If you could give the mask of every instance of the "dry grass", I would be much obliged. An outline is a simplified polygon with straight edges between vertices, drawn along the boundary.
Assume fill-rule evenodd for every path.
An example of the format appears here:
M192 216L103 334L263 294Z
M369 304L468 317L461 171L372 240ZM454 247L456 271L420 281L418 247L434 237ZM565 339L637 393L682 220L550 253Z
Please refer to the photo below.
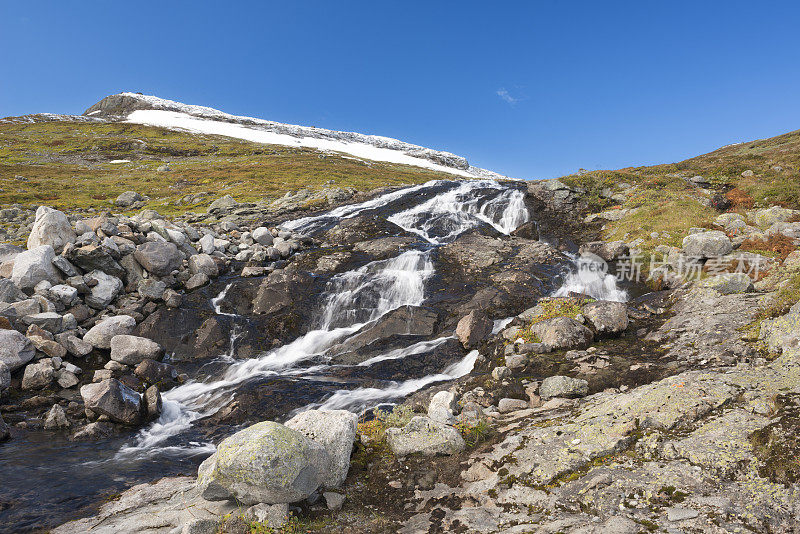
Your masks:
M108 201L129 189L148 195L152 200L148 206L166 214L185 211L199 206L176 206L175 201L186 195L204 192L212 193L199 207L224 194L231 194L239 201L253 201L276 198L304 187L320 188L330 183L335 186L368 190L382 186L423 183L428 180L453 176L416 167L359 160L313 150L253 143L219 136L196 135L160 128L121 123L99 124L72 122L46 122L42 123L0 123L0 204L47 204L60 208L80 208L109 206ZM170 172L158 172L156 168L169 163ZM108 162L127 159L132 162L112 164Z

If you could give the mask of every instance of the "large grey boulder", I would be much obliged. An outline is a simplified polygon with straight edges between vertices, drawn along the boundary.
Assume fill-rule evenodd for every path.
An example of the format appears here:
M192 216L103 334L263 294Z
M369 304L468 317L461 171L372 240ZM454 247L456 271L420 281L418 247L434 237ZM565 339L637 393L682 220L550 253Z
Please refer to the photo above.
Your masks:
M148 242L138 246L134 256L138 263L153 275L161 277L166 276L181 267L183 256L180 252L175 244L170 242Z
M794 210L777 206L773 206L769 208L756 210L751 216L752 220L759 228L766 229L779 222L788 222L797 212Z
M122 334L112 337L110 343L111 352L110 356L112 360L128 365L137 365L147 359L154 360L158 360L163 352L163 348L157 343L147 338L131 335Z
M595 330L597 332L601 334L619 334L627 329L629 323L627 311L627 307L624 303L605 301L597 301L585 305L582 309L582 313Z
M236 433L222 441L214 454L202 463L198 470L197 484L206 500L216 500L235 499L246 505L290 503L305 499L317 490L327 475L325 471L332 461L322 445L308 438L301 433L275 422L261 422Z
M121 207L128 207L138 202L144 201L144 197L138 193L134 191L127 191L120 194L115 200L115 205Z
M141 395L131 388L112 378L96 383L88 384L81 387L80 391L85 407L96 413L108 416L112 421L129 425L138 425L143 421L144 413L144 408Z
M98 270L115 276L121 278L127 276L127 271L117 262L109 251L105 247L94 244L90 244L81 247L71 248L64 253L68 260L85 271L91 271Z
M729 253L734 249L731 241L722 231L713 230L688 235L684 238L682 243L683 251L687 256L701 258L709 258L721 256Z
M588 383L586 380L557 375L549 377L543 380L539 388L539 396L544 400L556 397L573 398L585 397L588 393Z
M287 427L299 432L319 443L324 447L331 459L331 464L322 481L322 486L329 488L336 488L343 484L347 476L350 465L350 459L357 432L357 417L354 413L343 410L308 410L297 415L285 423Z
M201 273L206 275L210 278L216 277L219 273L217 265L211 256L207 254L202 253L191 256L188 261L189 272L193 275Z
M0 329L0 362L4 363L9 369L12 372L20 368L32 360L35 355L35 349L32 343L26 336L15 330L10 330Z
M752 291L754 286L751 278L746 273L724 273L701 280L698 284L701 287L713 289L724 295L747 292Z
M542 321L531 326L530 331L538 337L541 342L555 350L564 349L581 348L587 346L593 339L593 334L591 330L574 319L566 317L558 317Z
M97 282L91 289L91 293L86 295L85 300L86 304L95 309L101 310L105 308L122 292L124 285L122 281L116 277L98 270L94 270L83 277L88 281L93 280Z
M55 257L55 253L53 247L49 245L43 245L23 252L16 256L11 275L12 282L20 289L31 289L44 279L53 285L58 284L60 280L59 274L52 262Z
M456 336L465 348L470 349L474 347L485 339L491 334L493 327L493 322L483 311L473 310L459 321L456 328Z
M63 212L45 206L41 206L37 209L36 217L27 242L28 249L34 249L44 245L48 245L52 247L56 253L60 253L66 244L75 242L77 236L66 216Z
M125 334L130 334L136 326L136 322L133 317L126 315L120 315L107 318L99 322L94 326L84 335L83 340L89 343L96 348L107 349L111 349L111 341L114 336Z
M269 246L273 244L273 237L271 233L268 228L264 227L259 227L252 231L252 237L255 242L264 246Z
M51 359L44 359L38 362L29 364L25 368L21 384L22 390L31 390L42 389L50 386L55 378L55 369Z
M459 431L453 427L433 420L425 416L415 416L404 428L390 428L386 430L386 438L391 449L396 456L401 457L413 454L421 454L427 456L455 454L465 449L465 443Z
M10 279L0 279L0 302L11 303L27 299L27 295L20 290Z

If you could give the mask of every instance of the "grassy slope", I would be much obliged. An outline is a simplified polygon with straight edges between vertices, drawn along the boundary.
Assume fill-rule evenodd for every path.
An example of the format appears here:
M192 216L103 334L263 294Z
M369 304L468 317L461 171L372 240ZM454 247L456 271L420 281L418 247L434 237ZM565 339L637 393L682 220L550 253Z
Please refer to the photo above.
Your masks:
M565 183L585 188L594 200L597 208L611 207L618 203L601 198L600 193L604 188L614 188L621 182L639 186L621 206L625 208L640 208L637 212L618 221L607 222L604 233L606 238L632 240L639 237L645 240L644 249L663 243L677 245L691 226L708 226L719 212L703 205L696 200L706 195L686 183L681 177L704 176L715 191L725 194L735 202L730 211L743 211L749 207L767 207L773 204L800 210L800 130L772 138L729 146L678 163L626 168L615 171L597 171L561 178ZM651 232L667 232L671 237L650 238ZM740 176L747 169L755 172L753 177Z
M164 214L172 214L192 209L199 206L175 206L174 201L188 194L207 192L213 193L200 206L224 194L230 194L240 201L254 201L275 198L304 187L320 188L329 182L338 187L349 186L364 191L382 186L421 183L433 179L452 176L414 167L387 163L367 162L312 150L254 143L218 136L195 135L166 129L129 124L98 124L74 122L43 122L39 123L0 123L0 204L46 204L60 208L104 207L123 191L133 190L151 197L149 206ZM157 167L169 163L171 172L157 172ZM117 159L129 159L132 163L112 164L107 162Z

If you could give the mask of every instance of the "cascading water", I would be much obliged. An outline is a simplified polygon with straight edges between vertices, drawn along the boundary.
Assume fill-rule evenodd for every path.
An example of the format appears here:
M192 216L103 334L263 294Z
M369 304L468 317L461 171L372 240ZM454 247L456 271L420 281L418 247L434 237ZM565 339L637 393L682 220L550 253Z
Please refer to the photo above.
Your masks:
M598 257L593 255L582 255L573 259L575 268L567 274L563 284L552 296L564 297L574 294L584 295L598 300L625 302L629 299L626 291L617 286L617 277L607 272L607 263Z
M429 250L411 249L391 259L373 262L330 278L323 294L315 327L292 342L254 358L232 362L217 379L193 381L163 393L164 410L158 421L138 434L134 444L122 449L118 456L144 456L165 450L165 442L190 428L199 418L211 415L232 398L238 387L254 380L287 377L316 380L337 366L329 366L328 350L391 311L405 305L418 306L425 302L425 283L434 273ZM436 181L396 191L360 204L342 207L325 214L284 223L283 227L311 233L339 221L396 202L408 203L409 198L421 197L416 204L389 217L390 221L435 245L449 241L466 231L484 224L506 235L529 219L522 192L491 181L449 182ZM327 399L307 405L362 410L380 403L396 400L431 383L458 378L471 370L478 353L474 351L441 372L400 382L392 381L380 387L359 387L334 391ZM381 362L428 353L450 339L445 337L416 343L367 359L356 367L365 368ZM223 314L221 304L230 288L230 284L211 302L218 314ZM209 448L208 444L194 443L194 450Z

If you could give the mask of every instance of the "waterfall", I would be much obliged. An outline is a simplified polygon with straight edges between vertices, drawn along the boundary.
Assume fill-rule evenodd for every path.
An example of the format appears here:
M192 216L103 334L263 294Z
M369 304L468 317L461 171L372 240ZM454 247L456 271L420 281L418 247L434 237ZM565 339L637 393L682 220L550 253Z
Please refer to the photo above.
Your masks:
M164 446L165 441L188 430L196 420L213 414L231 399L238 385L260 378L295 376L301 378L323 373L329 366L328 350L386 314L404 305L418 306L425 302L425 283L434 274L430 246L423 250L410 249L393 258L372 262L351 271L335 275L329 280L321 297L313 329L289 343L248 360L234 360L232 352L222 360L230 363L219 377L205 381L191 381L162 394L164 409L159 419L149 427L139 432L133 444L120 450L117 456L130 455L146 456L155 452L176 449ZM530 218L521 192L492 181L478 180L465 182L436 181L395 191L359 204L344 206L318 216L308 217L285 223L284 228L310 233L343 219L386 206L389 202L406 202L420 196L416 204L390 216L389 220L435 245L449 241L466 231L485 224L506 235ZM309 405L363 410L379 403L398 399L432 383L465 376L472 368L479 353L474 351L440 372L421 378L388 383L382 388L359 388L337 391L321 402ZM418 342L366 360L356 367L368 367L376 363L429 352L450 338ZM221 304L233 284L229 284L210 303L219 315L237 316L222 311ZM206 451L211 446L206 443L191 443L180 446L185 450ZM231 352L236 340L236 332L231 332Z
M628 300L627 292L617 286L617 277L607 272L608 265L600 258L592 254L588 254L573 258L574 268L567 274L563 284L552 296L563 297L573 294L582 294L597 300L624 302Z

